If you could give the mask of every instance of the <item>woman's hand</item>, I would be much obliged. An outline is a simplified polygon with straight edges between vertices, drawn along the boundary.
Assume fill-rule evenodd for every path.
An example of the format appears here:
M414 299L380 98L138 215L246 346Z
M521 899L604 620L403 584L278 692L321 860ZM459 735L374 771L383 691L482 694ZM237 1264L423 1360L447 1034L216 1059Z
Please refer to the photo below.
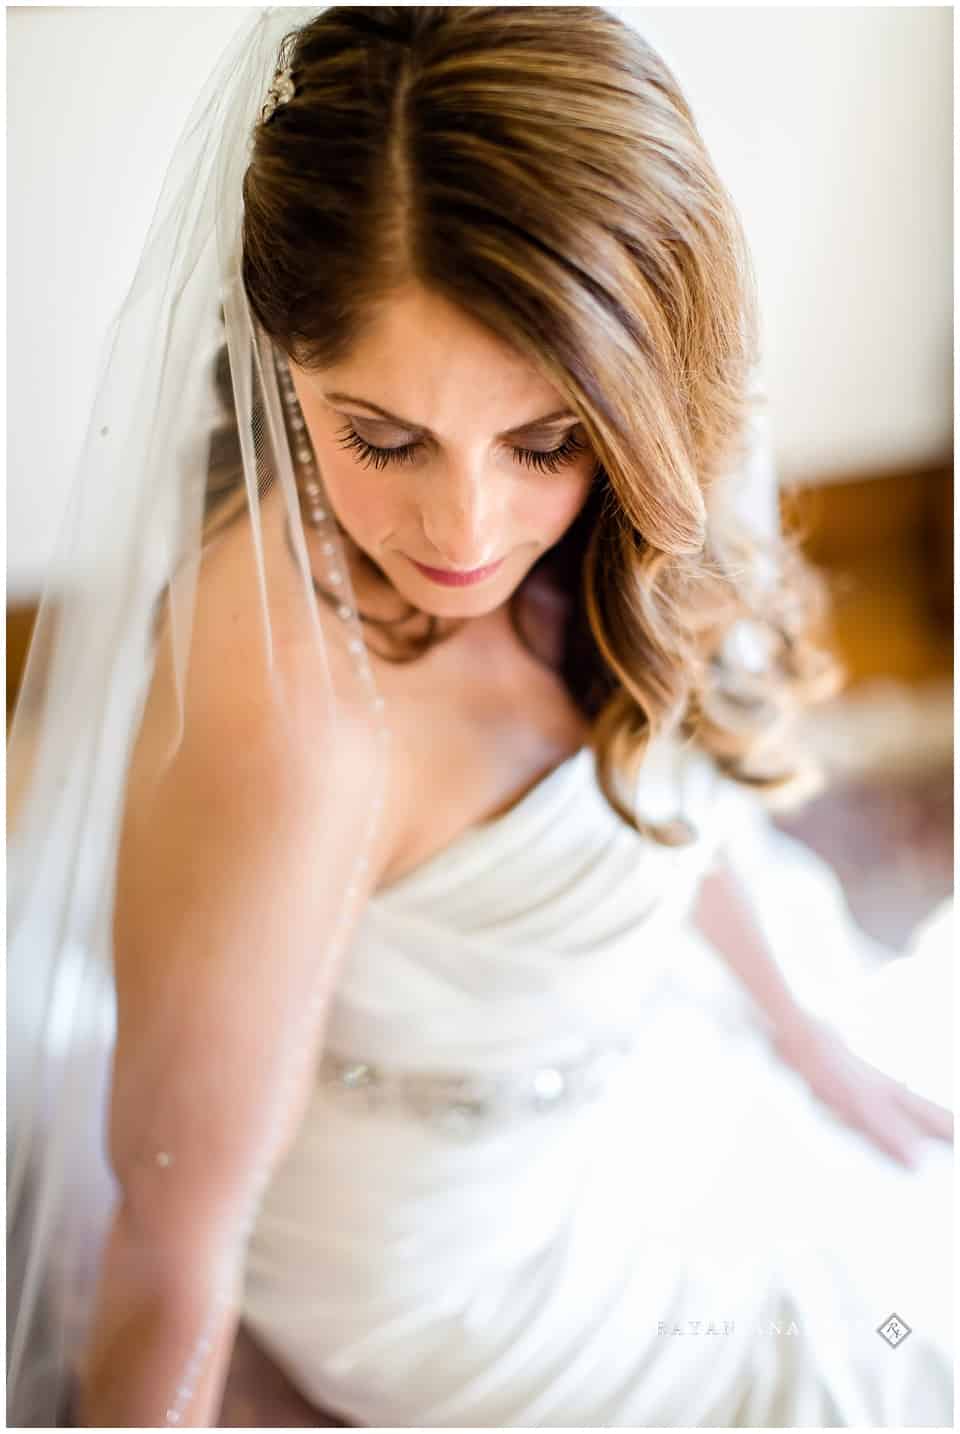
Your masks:
M345 1420L311 1405L252 1337L241 1321L233 1348L216 1427L240 1428L261 1427L285 1429L304 1427L350 1427Z
M911 1169L918 1167L923 1139L931 1137L953 1143L953 1112L918 1094L858 1056L831 1026L805 1013L779 1027L772 1039L779 1056L804 1079L816 1096L845 1123L863 1134L893 1159Z

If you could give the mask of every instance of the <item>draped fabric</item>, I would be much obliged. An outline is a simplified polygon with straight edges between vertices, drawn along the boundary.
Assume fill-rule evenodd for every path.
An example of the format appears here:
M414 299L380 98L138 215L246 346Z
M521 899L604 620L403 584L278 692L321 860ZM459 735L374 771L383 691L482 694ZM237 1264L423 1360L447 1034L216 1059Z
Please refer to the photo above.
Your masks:
M622 1036L630 1045L592 1098L459 1127L318 1071L315 1092L295 1145L266 1190L247 1253L243 1319L308 1398L358 1424L385 1426L938 1426L952 1422L951 1147L927 1140L920 1170L908 1173L837 1120L774 1055L749 998L690 920L698 878L723 847L735 858L789 982L873 1061L945 1105L951 1103L947 1021L948 947L883 968L850 917L835 877L808 848L776 831L749 792L720 776L705 757L661 740L649 753L634 797L646 815L689 815L701 834L693 848L662 848L624 828L601 797L587 749L560 765L504 816L473 828L369 902L340 975L329 1025L327 1053L366 1071L462 1072L483 1081L561 1067L594 1042ZM892 1315L911 1330L895 1348L878 1330Z

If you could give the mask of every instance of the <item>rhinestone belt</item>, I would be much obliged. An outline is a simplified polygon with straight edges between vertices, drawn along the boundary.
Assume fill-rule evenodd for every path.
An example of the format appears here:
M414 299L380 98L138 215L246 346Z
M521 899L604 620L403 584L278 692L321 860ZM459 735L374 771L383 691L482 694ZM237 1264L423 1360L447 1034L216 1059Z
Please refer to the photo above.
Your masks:
M319 1062L319 1078L323 1086L369 1110L400 1111L457 1135L476 1134L507 1121L533 1117L596 1099L605 1089L609 1078L635 1047L635 1038L620 1035L593 1043L579 1059L499 1074L410 1071L342 1058L326 1051Z

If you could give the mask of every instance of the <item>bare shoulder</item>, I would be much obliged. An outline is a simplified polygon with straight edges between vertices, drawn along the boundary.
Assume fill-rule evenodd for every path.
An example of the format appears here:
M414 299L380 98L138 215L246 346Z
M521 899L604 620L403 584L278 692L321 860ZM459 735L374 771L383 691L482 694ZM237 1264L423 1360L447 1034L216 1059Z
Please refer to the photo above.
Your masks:
M237 522L205 554L197 576L187 663L178 682L171 605L162 612L155 665L131 772L132 786L154 781L164 753L176 748L176 771L222 805L225 819L242 811L294 825L299 840L308 836L313 811L330 810L331 797L359 806L389 780L379 734L381 725L335 615L307 603L298 572L281 545L274 517L264 518L264 570L267 576L269 627L265 619L257 561L248 530ZM373 852L374 876L380 858Z

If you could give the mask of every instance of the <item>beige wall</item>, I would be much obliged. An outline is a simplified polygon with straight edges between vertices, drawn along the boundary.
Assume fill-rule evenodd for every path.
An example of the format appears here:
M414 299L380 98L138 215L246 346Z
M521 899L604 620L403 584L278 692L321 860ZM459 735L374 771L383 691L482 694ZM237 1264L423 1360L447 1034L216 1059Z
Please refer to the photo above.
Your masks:
M778 465L783 478L815 480L925 463L949 455L952 438L952 10L930 7L677 8L614 7L632 20L670 62L689 97L707 143L742 213L756 262L764 317L767 384L772 401Z
M745 218L761 285L766 361L778 466L783 477L803 480L929 460L948 449L951 431L951 11L931 8L692 9L612 7L635 23L663 53L685 87L709 146ZM8 570L11 595L28 594L41 584L89 404L104 330L128 283L157 194L162 164L212 61L248 11L241 8L8 8L8 405L9 423Z

